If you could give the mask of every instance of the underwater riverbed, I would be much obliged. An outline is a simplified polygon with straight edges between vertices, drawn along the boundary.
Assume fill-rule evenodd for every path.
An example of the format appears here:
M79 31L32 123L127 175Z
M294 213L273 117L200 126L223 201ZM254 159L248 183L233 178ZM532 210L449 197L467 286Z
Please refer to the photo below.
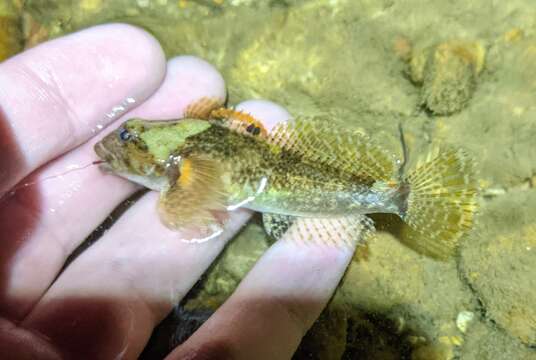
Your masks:
M442 142L465 148L477 159L479 169L480 209L474 231L464 239L457 257L443 263L412 252L396 240L398 222L389 217L375 217L381 231L367 244L359 248L334 298L305 338L295 359L536 359L536 61L536 7L531 0L454 2L317 0L308 1L260 0L183 1L83 0L75 1L11 0L0 6L0 54L2 58L52 38L95 24L110 22L125 22L144 27L160 41L168 57L184 54L198 55L215 65L227 81L230 105L251 98L271 99L285 106L294 116L321 116L335 125L364 130L396 154L401 154L397 126L403 124L412 158L433 144ZM184 302L156 330L142 357L157 359L183 340L232 293L239 282L271 243L256 218L234 240Z

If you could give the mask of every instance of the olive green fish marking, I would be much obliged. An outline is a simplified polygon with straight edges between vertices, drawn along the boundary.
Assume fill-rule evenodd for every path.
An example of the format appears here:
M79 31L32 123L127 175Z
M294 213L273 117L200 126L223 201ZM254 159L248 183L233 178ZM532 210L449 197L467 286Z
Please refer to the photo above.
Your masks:
M172 229L198 228L206 236L223 230L222 213L244 207L267 214L264 218L267 232L280 238L290 223L298 218L315 219L333 219L348 234L363 234L372 232L373 224L365 215L375 213L394 213L408 224L403 243L420 253L442 260L453 255L461 238L472 226L477 208L477 188L474 162L464 151L444 146L433 150L406 174L397 167L397 159L363 133L331 128L328 122L315 119L298 119L278 125L268 133L251 115L228 109L213 110L208 121L193 118L163 121L128 120L94 147L98 155L105 162L104 167L121 176L161 192L159 211L164 223ZM319 238L301 229L300 239Z

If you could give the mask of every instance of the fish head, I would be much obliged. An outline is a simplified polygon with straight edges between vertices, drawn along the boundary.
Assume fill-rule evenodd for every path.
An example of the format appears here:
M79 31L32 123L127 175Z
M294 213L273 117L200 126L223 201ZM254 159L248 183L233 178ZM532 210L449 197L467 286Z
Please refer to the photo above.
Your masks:
M104 171L111 172L147 187L160 190L165 179L168 161L180 154L185 145L188 138L201 132L210 127L210 123L204 120L192 119L151 121L135 118L126 121L96 144L94 150L102 162L101 167Z

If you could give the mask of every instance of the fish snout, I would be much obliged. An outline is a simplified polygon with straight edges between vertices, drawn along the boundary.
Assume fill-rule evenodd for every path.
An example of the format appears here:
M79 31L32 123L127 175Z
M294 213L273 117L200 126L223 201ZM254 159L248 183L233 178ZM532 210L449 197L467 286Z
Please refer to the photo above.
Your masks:
M113 172L113 168L112 164L114 163L115 158L112 152L108 150L104 143L103 142L99 142L94 146L94 150L97 155L101 161L103 161L99 166L99 168L105 172Z
M106 162L110 160L111 155L104 145L103 142L99 142L94 146L94 150L97 155L101 160L106 161Z

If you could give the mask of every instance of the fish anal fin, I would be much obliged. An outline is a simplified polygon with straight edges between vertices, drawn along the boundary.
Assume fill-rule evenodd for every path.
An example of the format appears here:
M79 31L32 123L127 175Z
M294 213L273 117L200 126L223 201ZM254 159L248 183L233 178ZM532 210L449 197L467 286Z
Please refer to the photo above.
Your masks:
M200 241L222 231L224 219L220 214L225 211L226 196L223 187L220 166L216 161L198 156L190 156L178 162L178 176L175 183L170 184L169 188L161 193L159 204L159 214L162 221L169 229L179 231L185 240L193 240Z
M396 159L364 133L359 131L352 132L344 129L338 129L327 119L312 119L298 118L293 121L276 125L268 135L268 142L298 155L307 161L331 166L355 178L371 184L379 180L387 182L394 177L396 166Z
M222 107L211 112L210 118L218 120L222 122L222 124L232 130L245 135L256 136L263 138L267 137L268 133L262 122L258 120L251 115L247 113L232 109Z
M374 225L371 219L363 215L349 215L345 216L328 218L296 218L296 221L290 226L281 239L283 241L291 241L306 245L310 244L315 245L327 245L352 248L361 243L365 242L374 231Z
M203 119L208 120L209 117L212 111L222 106L223 102L220 98L210 97L203 97L198 100L191 103L185 110L184 114L184 118Z

